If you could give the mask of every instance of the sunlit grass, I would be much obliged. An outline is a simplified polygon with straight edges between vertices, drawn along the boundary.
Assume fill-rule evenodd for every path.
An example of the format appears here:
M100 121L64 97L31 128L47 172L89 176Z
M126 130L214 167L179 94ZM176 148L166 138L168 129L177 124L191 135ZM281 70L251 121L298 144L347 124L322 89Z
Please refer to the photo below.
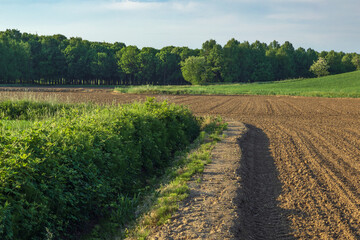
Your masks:
M0 120L0 128L1 128L9 130L21 130L25 129L29 127L33 124L33 121L23 120Z
M329 76L317 78L301 79L297 79L269 82L248 83L226 84L220 84L196 86L191 85L175 86L153 86L149 85L141 86L127 86L115 88L116 91L127 93L142 93L165 94L200 94L204 95L208 94L231 95L281 95L302 96L325 97L351 97L356 98L360 97L360 71L353 72Z

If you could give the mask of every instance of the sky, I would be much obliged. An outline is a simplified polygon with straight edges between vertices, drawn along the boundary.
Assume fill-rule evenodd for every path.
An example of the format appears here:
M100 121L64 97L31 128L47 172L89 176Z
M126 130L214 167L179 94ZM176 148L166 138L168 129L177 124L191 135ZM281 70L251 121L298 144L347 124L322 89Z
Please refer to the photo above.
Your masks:
M191 48L200 48L205 41L212 39L222 45L233 38L241 42L246 41L253 42L257 40L261 42L269 43L275 40L281 44L288 40L295 47L311 48L317 51L329 50L360 53L360 0L354 0L187 0L0 0L0 32L9 29L17 29L24 32L42 35L62 34L68 37L80 37L87 40L104 42L122 42L128 45L135 45L139 47L153 47L159 49L166 46L187 46Z

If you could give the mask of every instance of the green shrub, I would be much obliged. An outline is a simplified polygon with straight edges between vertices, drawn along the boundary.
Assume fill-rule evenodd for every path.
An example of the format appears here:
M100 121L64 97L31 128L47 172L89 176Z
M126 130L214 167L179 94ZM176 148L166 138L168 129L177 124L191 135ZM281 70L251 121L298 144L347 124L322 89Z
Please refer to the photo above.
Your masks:
M64 238L69 239L88 221L97 217L106 215L113 209L119 210L116 206L120 197L134 195L146 186L146 181L162 172L175 152L186 147L200 132L199 123L189 110L183 107L165 103L158 103L151 99L145 103L124 106L94 107L86 113L77 108L66 105L62 113L46 120L38 121L28 128L18 132L1 130L0 135L0 239L44 239L52 237L56 239Z
M85 112L89 110L95 106L90 105L80 104L75 105L69 104L59 103L41 102L25 100L21 100L19 101L0 101L0 119L17 120L37 120L52 117L57 114L62 112L65 113L69 110L75 108L79 110L77 111Z

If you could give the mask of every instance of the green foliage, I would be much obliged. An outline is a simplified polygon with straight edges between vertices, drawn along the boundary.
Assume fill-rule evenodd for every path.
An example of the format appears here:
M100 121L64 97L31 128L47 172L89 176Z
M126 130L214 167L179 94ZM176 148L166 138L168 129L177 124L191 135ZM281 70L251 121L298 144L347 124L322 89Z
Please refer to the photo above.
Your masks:
M51 117L61 112L65 112L73 108L73 106L67 104L44 102L38 102L26 100L15 101L11 101L7 100L9 101L4 101L0 102L0 119L15 120L37 120ZM78 110L83 112L93 107L89 105L80 104L76 106Z
M224 81L229 83L239 81L243 82L248 80L249 61L250 57L249 52L245 45L234 39L230 39L226 44L223 49L223 53L222 66L221 75Z
M196 57L192 56L188 58L183 62L181 62L181 69L184 79L193 85L200 85L206 83L207 78L206 67L206 61L204 57Z
M354 66L356 69L356 70L360 70L360 56L358 55L354 55L351 61Z
M149 83L153 82L153 80L157 78L158 70L160 62L156 55L158 51L156 49L147 47L148 48L143 48L139 54L138 53L139 63L139 70L138 75L140 79L144 82Z
M5 129L7 129L20 130L25 129L33 124L33 122L32 121L24 120L1 120L0 128L1 127Z
M151 99L142 104L106 107L89 107L86 112L76 106L62 106L61 111L53 117L40 120L20 131L0 127L0 239L45 239L50 236L56 239L75 239L74 233L80 231L85 222L98 217L108 215L114 210L119 217L126 215L132 201L125 196L133 196L146 186L147 180L162 173L170 158L175 152L184 148L199 135L199 123L188 109L164 102L159 103ZM14 103L11 108L12 112L3 111L13 117L13 112L20 112L20 116L28 117L21 104ZM27 109L36 106L27 104ZM16 110L18 105L21 110Z
M221 45L217 44L215 40L211 39L202 44L202 48L200 52L200 56L204 56L206 64L205 67L205 71L207 82L212 83L216 82L220 82L222 81L221 77L222 59L222 49Z
M176 84L176 85L180 83L184 84L187 82L184 82L180 69L181 55L178 48L171 46L167 47L165 47L160 50L156 55L159 60L158 72L158 76L160 80L156 83L162 85Z
M152 227L161 225L167 222L171 217L179 208L179 203L188 197L190 188L187 183L189 181L195 176L199 176L204 171L205 165L211 163L211 151L218 140L220 140L220 134L226 129L227 125L220 117L207 117L201 119L203 130L193 145L191 153L181 156L175 164L165 176L160 188L157 189L155 199L153 196L153 202L149 209L142 213L145 214L138 220L137 225L133 227L129 230L125 231L125 237L129 237L132 239L146 239L150 231L148 230ZM195 181L199 182L200 177Z
M121 51L121 58L118 63L118 64L123 71L130 76L130 83L134 83L135 77L137 76L135 76L139 69L139 63L138 59L139 49L135 46L130 46L123 48Z
M24 80L30 77L30 48L29 44L11 39L5 37L0 35L0 81L9 82L13 82L17 80Z
M200 65L203 73L199 74L199 67L194 68L197 73L193 74L198 83L205 81L209 83L228 82L261 82L313 76L308 70L315 60L319 57L325 58L329 65L329 74L337 74L352 71L360 68L359 54L338 52L332 51L319 53L310 48L306 50L302 48L295 49L290 42L286 41L282 44L274 41L268 45L259 41L250 44L246 41L241 43L234 39L229 40L223 47L212 39L204 42L201 49L190 49L186 47L180 47L168 46L158 50L153 48L146 47L139 49L135 46L127 46L122 43L91 42L80 38L73 38L67 39L64 35L42 36L20 32L17 30L7 30L0 33L0 84L29 84L72 85L76 84L87 85L142 85L146 84L161 85L174 85L187 84L193 80L189 71L180 70L188 57L204 58L205 63Z
M327 62L324 58L320 57L317 61L312 64L309 71L313 73L318 77L329 75L329 71L328 70L330 66L329 66Z

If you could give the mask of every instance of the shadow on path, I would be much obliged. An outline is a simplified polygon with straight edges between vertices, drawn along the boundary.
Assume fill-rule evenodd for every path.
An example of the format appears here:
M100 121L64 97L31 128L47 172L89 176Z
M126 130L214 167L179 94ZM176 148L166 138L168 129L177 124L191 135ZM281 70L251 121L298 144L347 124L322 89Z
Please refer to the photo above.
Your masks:
M248 130L239 141L242 154L240 165L238 172L241 178L241 187L238 192L239 220L238 228L235 232L239 239L294 239L290 229L289 222L287 219L288 211L279 207L278 197L281 193L282 189L282 185L278 178L278 172L273 159L270 153L269 146L269 139L262 130L251 125L246 125Z

